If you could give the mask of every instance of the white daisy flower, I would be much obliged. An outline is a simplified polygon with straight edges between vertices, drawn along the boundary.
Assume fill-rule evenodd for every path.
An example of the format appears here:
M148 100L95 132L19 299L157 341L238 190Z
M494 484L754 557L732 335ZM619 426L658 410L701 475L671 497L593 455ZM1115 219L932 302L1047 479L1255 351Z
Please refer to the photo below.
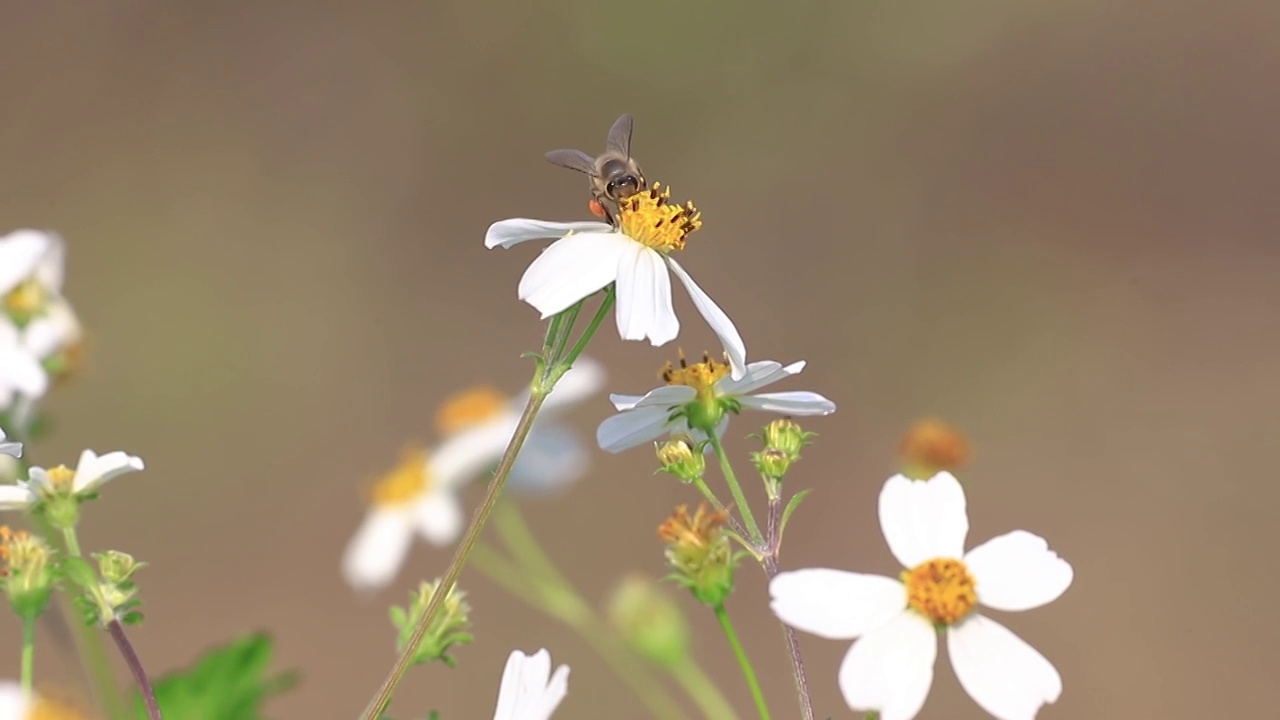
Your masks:
M698 310L722 343L736 379L745 372L746 347L733 322L670 255L684 247L686 236L702 225L692 202L682 206L669 203L670 188L660 191L656 182L651 189L622 203L618 229L601 222L560 223L519 218L495 222L486 232L485 247L509 247L529 240L556 239L527 269L518 286L518 297L536 308L544 319L561 312L603 288L616 283L616 323L622 340L649 340L653 346L660 346L678 337L680 326L672 305L670 270L686 289Z
M806 390L771 393L753 392L803 371L806 362L800 361L785 366L773 361L754 362L747 366L745 375L740 379L732 379L727 363L714 361L708 354L700 363L688 364L682 358L678 368L669 362L661 374L667 385L659 387L642 396L612 394L609 398L619 413L606 419L597 429L597 442L602 449L615 453L656 439L664 435L692 432L696 439L702 439L707 429L713 427L722 435L727 423L728 414L747 408L796 416L826 415L835 411L835 404L821 395Z
M549 651L542 649L530 656L516 649L509 655L503 674L493 720L548 720L567 695L570 668L566 665L560 665L552 672Z
M342 575L357 590L376 590L391 582L405 562L415 534L437 547L454 543L464 528L464 512L457 491L497 463L513 435L527 397L527 392L512 400L491 388L479 388L464 392L445 404L437 415L437 427L445 439L431 451L412 451L371 489L369 510L347 547L342 560ZM512 489L557 489L582 477L589 463L584 445L571 431L556 422L556 415L600 391L603 384L604 370L592 360L580 358L549 394L508 480Z
M2 427L0 430L0 455L6 455L16 459L22 457L22 444L17 442L9 442L5 441L6 435Z
M773 611L787 625L831 639L856 639L839 669L838 682L849 707L861 711L877 710L883 720L910 720L921 710L931 685L939 633L944 627L952 666L965 691L988 713L1002 720L1031 720L1043 704L1055 702L1063 689L1060 675L1046 658L1002 625L976 612L978 604L1001 611L1020 611L1042 606L1058 598L1073 581L1073 568L1048 548L1047 540L1020 530L996 537L964 554L968 525L964 492L955 478L945 471L922 483L898 474L886 483L879 498L879 517L887 545L906 569L897 579L821 568L779 573L770 583Z
M94 493L107 482L123 474L144 469L144 464L141 458L117 450L100 456L91 450L84 450L81 455L74 471L64 466L51 468L31 467L26 482L20 481L15 485L0 486L0 510L19 510L27 508L44 498L55 497L82 497Z

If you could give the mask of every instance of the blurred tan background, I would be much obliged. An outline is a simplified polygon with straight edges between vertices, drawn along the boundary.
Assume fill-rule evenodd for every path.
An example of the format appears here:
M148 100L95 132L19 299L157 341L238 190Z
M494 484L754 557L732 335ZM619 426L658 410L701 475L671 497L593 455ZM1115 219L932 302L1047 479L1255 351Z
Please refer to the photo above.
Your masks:
M566 145L596 151L619 112L637 117L633 150L651 176L700 204L706 223L680 260L740 325L754 359L809 359L809 371L783 389L817 389L839 403L792 482L818 490L789 531L784 564L897 572L879 534L873 506L901 433L916 417L938 414L965 429L973 443L971 545L1020 526L1041 534L1076 567L1076 584L1053 606L1001 619L1058 665L1066 691L1042 718L1224 717L1262 714L1274 707L1277 482L1271 471L1280 402L1275 179L1280 10L1265 4L1067 0L883 3L550 0L542 3L263 3L233 2L6 3L0 35L0 226L57 228L71 243L68 292L91 332L85 373L51 400L58 431L30 453L40 465L73 460L80 448L126 449L147 459L147 471L114 484L86 518L84 543L129 550L153 564L141 577L149 622L134 633L143 659L158 675L238 632L268 628L279 638L279 666L301 668L304 684L271 706L277 718L354 718L393 659L386 606L444 568L448 553L420 547L395 587L374 598L357 598L338 578L338 555L361 517L360 489L408 440L430 441L433 407L457 387L483 381L515 390L531 370L518 355L541 340L535 311L515 300L516 281L537 250L485 251L483 229L501 217L584 218L583 178L544 163L542 152ZM631 697L580 641L471 573L478 642L459 651L460 668L413 671L396 706L398 717L487 718L507 651L545 646L574 669L562 718L644 718ZM625 569L663 572L654 528L690 491L652 473L651 455L639 450L599 460L592 477L562 497L528 502L529 520L587 593L600 598ZM789 676L759 571L747 566L732 604L778 717L793 716ZM644 391L675 349L620 342L611 329L593 344L617 391ZM848 718L834 674L847 644L803 637L820 717ZM750 703L723 640L691 600L680 599L699 622L698 653L747 717ZM943 661L924 718L979 718ZM681 294L682 346L699 352L714 340ZM0 626L0 676L16 676L16 622ZM73 666L44 649L38 663L46 682L73 682ZM603 397L574 416L586 433L610 411ZM733 426L739 439L765 419L746 417Z

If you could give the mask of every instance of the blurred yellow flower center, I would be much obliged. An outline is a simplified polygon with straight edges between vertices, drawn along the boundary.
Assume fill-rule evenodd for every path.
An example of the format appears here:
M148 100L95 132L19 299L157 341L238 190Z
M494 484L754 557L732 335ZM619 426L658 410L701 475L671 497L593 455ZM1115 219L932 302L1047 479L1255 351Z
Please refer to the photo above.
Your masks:
M20 573L32 574L43 569L49 559L49 551L43 541L24 531L13 531L7 526L0 526L0 576L8 576L16 570Z
M422 496L429 489L430 479L428 472L428 456L424 450L411 450L404 453L402 461L372 486L369 493L371 505L382 507L389 507L409 503Z
M971 455L968 442L961 432L941 420L929 418L915 422L903 437L898 451L905 464L905 474L916 479L927 479L941 471L955 471L966 465Z
M904 570L901 577L907 589L908 605L935 624L950 625L966 617L976 605L977 601L975 580L963 562L953 559L940 558L927 561L909 570Z
M686 550L704 550L717 540L721 528L727 520L727 513L723 511L713 511L704 503L700 503L695 513L691 516L686 505L678 506L671 516L658 527L658 535L666 544Z
M486 386L481 386L458 394L447 400L438 411L436 417L436 427L441 434L449 435L468 428L499 415L508 405L509 399L496 389Z
M34 276L20 283L5 295L3 303L7 311L17 317L28 318L42 310L47 302L48 294L43 285L37 281Z
M26 717L22 720L84 720L87 716L74 706L41 695L36 697L33 705L29 708Z
M682 385L690 387L697 391L700 396L705 396L709 394L716 382L730 373L730 365L727 361L715 361L707 352L701 362L690 364L681 355L678 366L668 362L659 374L668 385Z
M58 493L71 493L76 472L63 465L46 470L46 475L50 483Z
M687 235L699 229L702 224L699 212L690 200L683 205L670 204L670 187L663 189L656 181L650 189L627 198L620 203L619 227L628 236L646 246L663 253L683 249Z

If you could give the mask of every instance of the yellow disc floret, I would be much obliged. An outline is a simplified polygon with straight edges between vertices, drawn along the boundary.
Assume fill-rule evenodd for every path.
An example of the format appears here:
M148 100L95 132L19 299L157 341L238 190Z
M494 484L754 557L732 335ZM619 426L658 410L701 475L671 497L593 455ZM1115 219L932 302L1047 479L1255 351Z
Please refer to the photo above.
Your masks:
M428 456L424 450L409 450L404 453L402 461L372 486L369 492L369 500L372 505L383 507L395 506L409 503L425 494L431 484L428 472Z
M951 625L966 617L977 604L976 581L963 562L955 559L938 558L930 560L902 573L901 578L906 586L908 605L936 625Z
M35 697L23 720L83 720L88 717L75 705L53 698L42 692Z
M42 311L46 306L48 299L48 291L34 276L20 283L7 293L3 299L4 309L10 314L19 318L28 318Z
M662 253L683 249L687 235L701 228L700 213L690 200L683 205L670 204L670 187L664 189L656 182L648 189L620 202L619 227L628 236L640 243Z
M46 471L47 478L57 494L70 494L74 486L75 472L64 465L59 465Z
M448 435L467 428L496 416L507 406L508 398L492 387L482 386L459 393L448 400L439 409L436 416L436 427L441 434Z
M709 353L705 353L701 362L691 364L681 355L678 366L669 362L665 365L660 374L663 380L669 385L683 385L693 388L701 396L708 395L716 382L730 373L731 367L727 359L723 361L717 361L712 358Z

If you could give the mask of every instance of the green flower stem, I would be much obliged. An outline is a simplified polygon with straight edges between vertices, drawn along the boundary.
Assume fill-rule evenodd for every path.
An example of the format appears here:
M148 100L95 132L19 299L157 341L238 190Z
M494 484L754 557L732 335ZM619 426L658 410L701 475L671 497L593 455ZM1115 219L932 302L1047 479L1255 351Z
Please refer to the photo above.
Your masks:
M672 669L670 675L693 700L707 720L738 720L738 715L729 702L720 691L714 682L690 656L687 662Z
M24 696L30 697L33 681L35 638L35 617L24 617L23 622L20 679L21 686Z
M606 293L596 313L577 342L563 360L563 365L566 371L577 359L585 349L588 343L600 326L614 304L616 292L615 285L611 284L606 289Z
M471 557L472 564L490 579L527 604L559 620L580 635L645 705L653 717L663 720L670 718L677 720L686 716L644 666L621 644L589 605L571 587L557 586L553 589L525 577L520 566L504 557L497 551L481 543L476 546Z
M516 459L532 428L533 423L547 396L586 346L612 304L614 295L611 287L597 314L567 356L559 357L555 349L564 347L573 325L565 319L575 319L585 299L551 320L530 388L529 398L511 439L486 490L485 494L454 554L444 576L413 629L408 641L389 673L362 714L362 720L376 720L389 704L396 687L410 666L430 624L438 613L444 600L454 588L463 568L500 496Z
M715 432L708 433L710 443L718 459L721 470L753 543L759 548L764 547L764 539L739 484L730 462L719 438Z
M770 720L770 714L757 678L755 672L722 603L715 607L714 611L724 633L731 646L751 693L761 720Z
M804 663L796 631L785 623L779 622L785 639L792 668L792 676L801 713L801 720L814 720L814 716ZM769 499L767 518L768 537L767 539L769 550L762 559L762 565L768 580L770 581L779 574L778 556L780 552L781 533L782 529L780 523L783 506L781 497Z
M84 623L66 597L63 606L63 613L74 633L83 668L93 687L95 695L108 717L114 720L127 720L130 716L121 692L114 679L102 636ZM72 557L83 558L75 527L62 528L62 536L67 554Z

